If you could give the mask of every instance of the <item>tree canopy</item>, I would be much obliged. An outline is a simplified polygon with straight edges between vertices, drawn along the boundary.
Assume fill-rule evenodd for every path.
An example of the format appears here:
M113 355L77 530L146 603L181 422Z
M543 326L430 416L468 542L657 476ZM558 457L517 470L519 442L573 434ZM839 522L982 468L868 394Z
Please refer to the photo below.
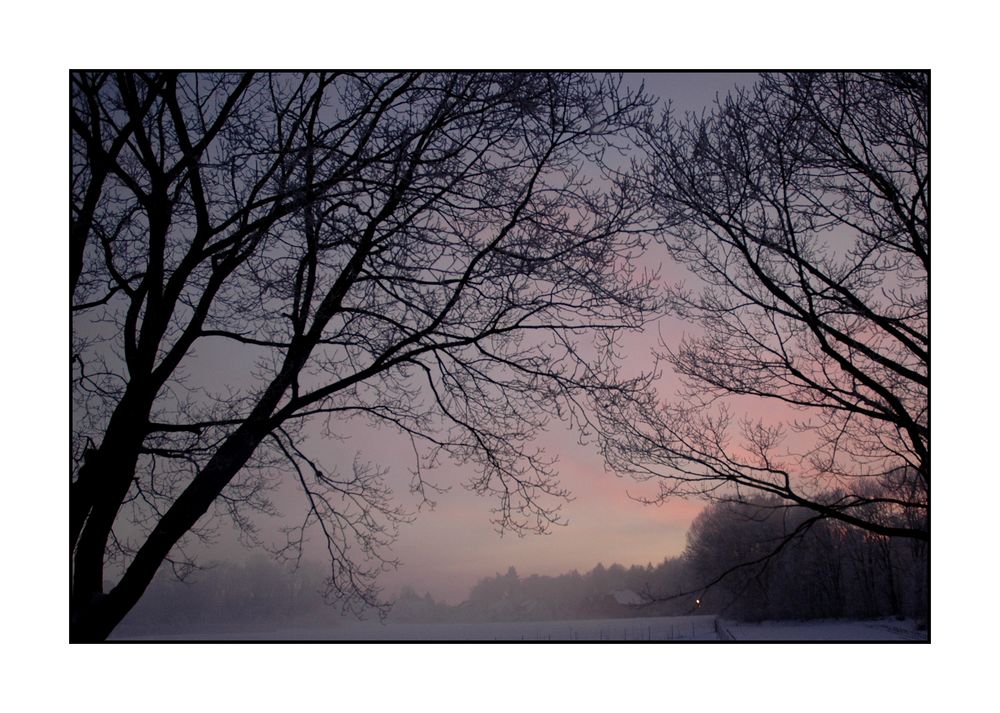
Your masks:
M669 112L646 127L639 138L648 159L634 170L653 215L660 245L693 276L667 292L671 313L695 324L695 333L665 345L662 356L685 385L679 397L665 404L651 388L643 399L612 398L605 407L605 454L612 469L659 482L661 498L688 494L737 501L762 492L874 533L927 540L930 475L930 384L929 77L927 73L766 73L753 88L732 92L706 114L678 117ZM792 415L784 422L735 415L734 399L749 396L785 405Z
M329 594L366 605L378 601L377 573L393 561L388 547L406 514L389 490L382 467L358 460L344 471L308 445L309 424L318 422L332 434L343 419L360 416L410 435L418 455L412 488L422 494L435 485L423 476L443 456L468 466L473 490L495 497L497 527L541 531L557 519L562 489L549 459L529 443L550 418L586 419L581 401L596 390L617 389L608 361L615 329L642 326L654 301L647 278L628 266L644 244L635 229L636 198L608 179L594 183L620 135L641 122L649 102L613 76L563 73L263 73L85 72L71 76L71 240L73 451L71 482L71 639L103 639L137 600L164 560L184 568L183 540L221 513L253 536L253 513L271 509L266 493L277 477L292 477L303 493L303 516L287 533L286 557L299 557L306 531L318 532L330 556ZM209 389L192 382L198 349L209 341L225 343L232 353L232 378Z

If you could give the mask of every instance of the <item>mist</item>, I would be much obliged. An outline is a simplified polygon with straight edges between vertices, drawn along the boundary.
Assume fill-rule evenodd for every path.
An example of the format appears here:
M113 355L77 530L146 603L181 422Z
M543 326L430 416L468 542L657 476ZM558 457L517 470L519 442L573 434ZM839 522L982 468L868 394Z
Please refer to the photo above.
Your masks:
M755 638L828 639L846 635L840 623L815 624L817 620L852 621L851 638L922 640L927 639L928 576L925 553L919 545L901 546L887 538L867 538L827 523L804 527L810 515L801 508L786 509L774 500L761 499L753 503L710 506L695 519L682 554L644 565L599 564L585 571L521 575L514 566L478 581L458 604L449 604L406 584L383 607L349 610L330 605L322 563L307 560L292 570L258 554L241 564L223 563L180 580L162 575L117 630L114 639L416 640L629 640L671 640L726 640L742 627ZM788 622L813 622L803 627L789 626Z

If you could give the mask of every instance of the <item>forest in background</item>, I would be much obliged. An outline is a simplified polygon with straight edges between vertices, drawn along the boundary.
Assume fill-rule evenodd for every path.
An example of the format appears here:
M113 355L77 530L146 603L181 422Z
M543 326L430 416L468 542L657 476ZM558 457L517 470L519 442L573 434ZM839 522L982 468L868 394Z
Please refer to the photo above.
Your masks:
M712 503L696 518L688 533L686 551L657 565L597 565L586 573L520 576L514 568L480 580L462 603L452 606L404 586L388 611L387 621L522 621L713 614L744 621L783 619L910 617L926 622L929 596L926 543L873 534L826 519L815 519L806 509L784 505L775 498L760 497L750 502ZM293 573L264 556L258 556L241 565L225 563L203 571L186 583L166 574L155 580L146 597L122 624L121 633L145 635L297 627L331 627L357 620L323 601L324 569L317 563L305 562ZM372 608L365 618L376 619L380 614ZM892 512L880 515L891 523Z

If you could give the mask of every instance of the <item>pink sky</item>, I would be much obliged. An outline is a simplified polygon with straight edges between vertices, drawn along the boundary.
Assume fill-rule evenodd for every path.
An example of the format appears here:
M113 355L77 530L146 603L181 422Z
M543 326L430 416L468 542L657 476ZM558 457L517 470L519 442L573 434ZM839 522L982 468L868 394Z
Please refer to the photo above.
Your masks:
M558 457L562 485L572 492L574 500L563 505L564 527L554 527L548 535L499 536L490 522L490 508L496 503L466 491L461 486L472 474L445 460L430 478L452 490L438 497L436 510L422 510L414 523L402 526L394 551L402 564L397 571L386 573L380 580L390 597L406 584L452 604L463 600L477 580L514 567L522 576L590 570L599 563L630 565L656 564L683 551L687 528L703 506L703 502L675 500L660 506L644 506L628 496L655 493L655 483L639 484L606 472L596 446L581 446L563 424L553 421L548 432L535 443ZM386 430L375 430L361 421L346 423L338 433L349 437L346 441L311 439L306 448L323 462L348 467L355 456L390 468L389 480L401 505L415 511L419 500L407 491L414 454L409 439ZM646 90L665 98L671 97L676 110L699 110L738 83L750 84L753 75L646 74ZM639 334L625 335L626 367L630 372L648 369L660 334L669 345L676 345L686 327L677 321L665 317ZM210 344L198 351L204 359L199 379L217 385L234 378L234 364L228 354L212 354ZM222 533L218 542L205 556L205 561L248 557L229 534ZM301 497L291 486L275 493L275 502L285 516L294 519L304 512ZM662 278L668 281L680 279L684 273L670 263L665 251L654 246L644 260L653 269L662 263ZM662 398L673 394L677 381L668 371L658 386ZM275 533L282 522L262 523L264 533ZM318 547L306 551L308 556L321 561L325 553Z

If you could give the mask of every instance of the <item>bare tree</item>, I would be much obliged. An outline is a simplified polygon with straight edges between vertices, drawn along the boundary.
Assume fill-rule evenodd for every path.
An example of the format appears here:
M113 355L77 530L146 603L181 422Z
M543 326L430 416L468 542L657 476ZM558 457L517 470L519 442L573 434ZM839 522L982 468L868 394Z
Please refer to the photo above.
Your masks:
M661 241L673 259L691 270L693 285L678 284L668 292L673 314L697 324L697 332L662 353L684 385L678 401L664 404L651 389L643 399L612 398L604 406L605 456L613 469L660 483L657 499L677 495L741 501L762 493L880 535L929 540L928 501L930 484L929 361L929 75L900 73L797 73L763 76L753 89L732 92L705 115L676 118L669 111L641 134L649 160L635 173L654 211ZM783 404L796 413L782 424L734 416L733 399L749 396Z
M552 416L586 420L582 398L600 391L628 389L611 381L611 336L592 345L586 334L642 325L652 298L647 281L626 267L643 246L634 226L637 196L606 182L600 191L590 185L621 132L637 127L647 108L644 97L621 89L621 78L585 74L422 73L206 74L99 72L71 75L71 238L73 453L70 490L71 641L103 640L140 597L162 563L186 567L183 543L218 515L227 515L253 539L255 512L272 510L266 495L278 478L292 477L303 492L303 517L289 532L285 556L299 557L306 530L318 530L330 553L329 592L348 601L377 603L376 574L392 561L388 547L406 513L396 502L378 465L357 461L344 473L309 450L308 424L317 422L334 434L342 420L360 416L410 435L417 455L412 488L421 495L434 486L422 476L442 455L471 466L475 491L496 496L497 527L539 531L557 520L561 489L551 462L529 442ZM231 381L198 385L198 348L212 340L233 352Z

